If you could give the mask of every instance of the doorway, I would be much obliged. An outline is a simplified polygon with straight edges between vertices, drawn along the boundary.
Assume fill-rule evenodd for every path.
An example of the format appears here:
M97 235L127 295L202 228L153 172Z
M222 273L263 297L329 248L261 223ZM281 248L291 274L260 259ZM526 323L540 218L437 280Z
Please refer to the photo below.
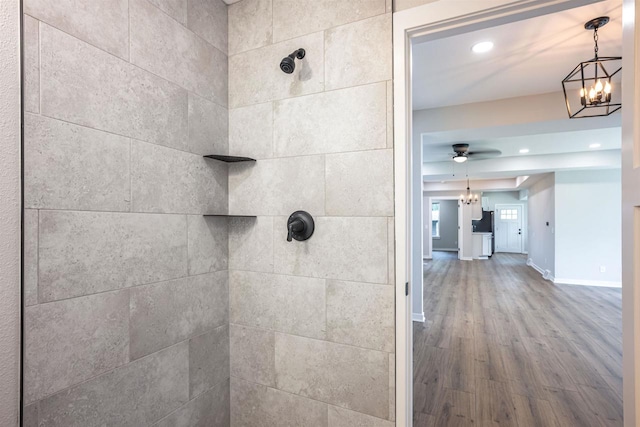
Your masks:
M523 253L523 205L496 205L495 218L495 252L518 253Z
M492 3L492 8L470 2L459 3L454 7L441 4L429 5L414 9L410 13L394 17L395 63L395 120L396 159L396 206L398 212L407 212L412 201L407 196L408 178L416 167L410 157L406 142L411 140L411 96L409 90L411 76L409 70L411 43L416 40L433 39L475 28L486 27L500 23L517 21L530 16L537 16L559 10L585 5L593 2L584 1L524 2L514 3L500 1ZM410 326L408 308L411 299L398 292L397 307L397 317L399 329L397 335L397 369L398 381L397 404L406 410L398 410L398 425L412 425L411 397L412 393L411 377L402 373L409 373L412 360ZM410 218L398 215L396 227L397 259L396 263L397 283L404 283L407 279L408 267L413 261L408 251L411 235L408 225ZM636 404L635 385L627 382L625 388L625 425L634 426L636 418L635 408ZM631 24L627 23L625 43L625 62L630 70L634 70L632 45L634 40L638 38L631 18ZM625 294L635 295L636 285L633 274L633 251L626 251ZM632 355L637 353L636 345L633 340L632 321L625 333L625 351ZM625 203L627 223L633 229L632 207L638 205L637 195L629 196ZM627 112L626 129L627 143L633 145L633 129L638 126L633 115ZM626 357L625 378L635 378L636 362L634 357ZM624 309L630 322L638 315L631 304L627 303ZM636 73L626 78L627 88L635 85ZM625 2L628 15L633 17L633 2ZM627 180L636 177L640 183L640 174L633 175L627 172ZM625 248L631 248L634 242L628 237ZM626 163L626 168L632 167L632 155ZM635 238L640 243L640 235L636 234ZM515 244L507 246L515 248ZM639 217L636 212L635 219Z

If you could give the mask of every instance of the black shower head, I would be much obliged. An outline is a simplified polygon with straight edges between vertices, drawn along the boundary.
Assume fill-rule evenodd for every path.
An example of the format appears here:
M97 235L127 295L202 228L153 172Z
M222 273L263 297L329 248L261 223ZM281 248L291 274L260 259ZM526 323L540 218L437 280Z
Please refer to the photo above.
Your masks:
M305 50L301 48L295 51L286 57L281 60L280 66L281 70L288 74L292 74L295 69L295 63L294 58L303 59L305 55Z

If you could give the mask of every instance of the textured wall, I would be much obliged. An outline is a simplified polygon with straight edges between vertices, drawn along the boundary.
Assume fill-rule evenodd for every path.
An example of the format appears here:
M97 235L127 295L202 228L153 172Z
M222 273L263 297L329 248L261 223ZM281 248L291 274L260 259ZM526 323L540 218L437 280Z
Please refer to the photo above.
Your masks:
M229 425L228 296L228 225L225 219L204 219L202 213L227 212L227 165L203 159L201 154L228 151L227 72L227 8L222 2L205 0L175 1L120 0L64 1L25 0L25 378L25 425L77 426L110 425L124 426Z
M0 251L0 383L0 425L8 427L17 426L19 413L20 317L20 145L20 14L19 3L14 1L1 1L0 6L0 81L0 164Z
M231 398L232 426L393 426L394 412L394 322L393 253L392 92L391 4L382 0L357 0L345 2L320 2L316 0L244 0L229 7L229 62L230 152L258 158L256 165L230 167L229 208L232 213L257 215L257 219L232 220L229 225ZM286 242L286 218L297 209L308 210L316 219L316 233L306 242ZM290 76L277 67L282 58L301 46L307 54Z

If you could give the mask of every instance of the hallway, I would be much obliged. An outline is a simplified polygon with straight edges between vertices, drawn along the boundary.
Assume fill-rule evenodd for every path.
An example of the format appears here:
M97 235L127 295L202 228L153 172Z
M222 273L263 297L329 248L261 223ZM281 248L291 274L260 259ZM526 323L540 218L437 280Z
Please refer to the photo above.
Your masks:
M536 271L526 265L524 255L498 254L487 261L457 261L455 253L434 252L434 259L424 263L424 308L427 321L423 324L414 322L414 427L437 426L568 426L573 427L622 426L621 289L557 285L542 279Z

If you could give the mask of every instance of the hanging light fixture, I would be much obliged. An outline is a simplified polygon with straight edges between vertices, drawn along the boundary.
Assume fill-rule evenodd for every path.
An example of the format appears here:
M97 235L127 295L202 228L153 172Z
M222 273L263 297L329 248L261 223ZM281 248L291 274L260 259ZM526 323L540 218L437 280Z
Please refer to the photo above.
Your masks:
M478 202L478 195L473 195L470 190L469 178L467 176L467 183L466 196L463 194L460 195L460 201L461 203L469 205Z
M572 70L562 82L567 110L570 118L577 118L607 116L621 108L620 84L614 85L613 78L619 84L622 67L621 63L622 57L598 57L598 29L609 23L609 16L594 18L583 25L585 29L594 31L594 58L580 63Z

